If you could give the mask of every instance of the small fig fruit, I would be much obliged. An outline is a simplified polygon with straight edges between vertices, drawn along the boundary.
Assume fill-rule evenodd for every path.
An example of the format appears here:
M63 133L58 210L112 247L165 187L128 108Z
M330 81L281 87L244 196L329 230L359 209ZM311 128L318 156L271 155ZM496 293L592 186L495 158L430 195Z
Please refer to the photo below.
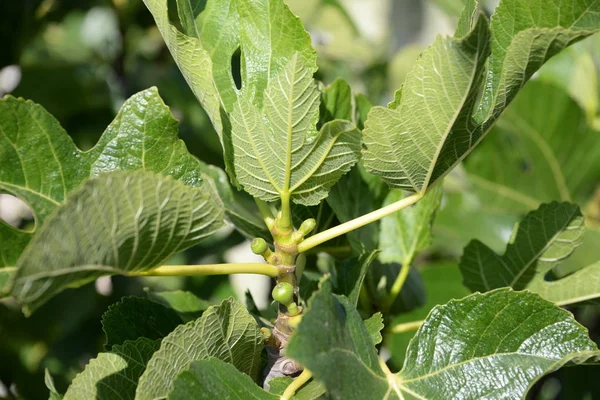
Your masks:
M294 296L294 290L293 286L289 283L285 282L279 282L274 288L272 292L272 296L274 300L287 307L287 306L293 302Z

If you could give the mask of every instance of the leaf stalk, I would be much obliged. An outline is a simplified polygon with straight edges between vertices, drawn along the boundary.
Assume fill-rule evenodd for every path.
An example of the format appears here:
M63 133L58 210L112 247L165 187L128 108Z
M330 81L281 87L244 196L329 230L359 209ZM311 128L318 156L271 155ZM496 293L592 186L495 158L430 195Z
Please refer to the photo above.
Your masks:
M274 278L278 276L280 272L277 267L269 264L257 263L233 263L231 264L215 264L193 265L166 265L158 267L148 271L128 273L131 276L193 276L216 275L243 274L255 274L266 275Z
M405 283L411 268L411 262L410 258L403 262L402 266L399 273L390 290L390 292L385 302L384 307L385 310L389 310L397 298L401 291Z
M379 209L346 222L307 238L298 245L298 252L304 252L320 244L371 223L405 208L412 205L418 201L423 197L423 193L416 193Z
M271 209L269 205L264 201L257 198L254 198L256 204L262 217L266 224L267 217L268 218L273 219L273 214Z
M415 321L412 321L407 323L403 323L392 326L390 330L393 333L402 333L414 331L416 330L423 324L424 320L419 320Z
M283 400L290 400L301 387L312 378L312 374L308 369L304 369L302 373L290 383L282 395L280 399Z

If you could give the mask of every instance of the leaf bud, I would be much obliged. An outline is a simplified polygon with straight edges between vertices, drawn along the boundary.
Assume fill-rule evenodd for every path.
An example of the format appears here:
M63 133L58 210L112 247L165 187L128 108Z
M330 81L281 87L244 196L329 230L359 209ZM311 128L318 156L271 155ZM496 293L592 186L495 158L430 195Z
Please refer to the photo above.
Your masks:
M316 226L316 220L313 218L309 218L302 223L299 229L299 232L301 232L303 236L304 236L310 233Z

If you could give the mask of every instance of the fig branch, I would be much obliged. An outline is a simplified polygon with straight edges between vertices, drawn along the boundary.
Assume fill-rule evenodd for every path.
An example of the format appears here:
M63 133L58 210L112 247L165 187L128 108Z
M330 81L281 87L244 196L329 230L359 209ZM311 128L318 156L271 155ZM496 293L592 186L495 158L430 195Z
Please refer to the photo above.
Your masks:
M257 202L263 217L273 239L271 245L261 238L252 239L251 249L256 255L261 255L268 264L277 270L276 278L277 283L272 292L273 299L279 303L278 315L272 330L267 329L263 332L268 355L268 363L265 369L264 387L268 389L269 381L274 378L282 376L295 376L302 372L303 367L284 355L284 350L292 334L302 318L303 309L299 304L298 276L303 264L299 257L298 245L302 243L304 239L316 226L316 221L311 218L304 221L298 228L294 230L289 204L289 198L282 197L282 206L275 218L269 215L270 209L266 203Z

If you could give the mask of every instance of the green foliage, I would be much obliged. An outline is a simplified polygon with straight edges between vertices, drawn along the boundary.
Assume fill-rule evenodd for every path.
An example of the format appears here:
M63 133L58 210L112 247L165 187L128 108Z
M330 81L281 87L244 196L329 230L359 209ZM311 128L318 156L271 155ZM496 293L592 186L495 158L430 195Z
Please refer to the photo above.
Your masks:
M80 285L103 275L118 273L134 273L148 270L163 263L176 251L193 245L223 226L222 212L213 192L207 188L193 188L171 178L146 172L104 174L89 181L72 193L41 228L19 260L11 294L24 305L24 310L30 313L53 295L69 286Z
M479 196L487 206L501 212L525 212L538 207L540 203L556 200L563 201L581 201L588 197L600 174L600 165L593 161L600 158L600 148L597 144L598 131L591 127L583 109L569 94L555 85L541 81L532 81L523 90L502 116L487 138L473 155L467 159L465 164L470 180Z
M378 200L379 194L377 188L372 188L363 176L364 169L359 165L351 170L348 174L341 178L339 182L333 187L327 199L328 204L341 222L346 222L365 214L377 207L382 203ZM379 221L368 225L348 233L347 236L350 245L355 253L359 254L365 251L372 251L378 248L378 235Z
M224 362L216 358L211 358L194 362L189 369L179 374L175 381L173 389L168 396L168 400L188 399L192 398L209 400L218 399L228 400L243 399L271 400L280 399L280 396L292 380L288 378L277 378L271 386L271 392L269 393L258 387L247 375L243 374L230 364ZM293 399L302 400L311 400L320 398L324 393L323 386L313 381L296 393Z
M83 152L78 149L56 120L39 105L8 96L0 101L0 124L4 133L0 139L0 152L4 165L0 172L0 188L21 198L32 208L38 230L57 207L64 205L69 193L89 178L106 172L144 170L169 175L191 187L202 187L203 177L202 164L188 153L184 143L177 138L177 123L159 96L156 89L152 88L133 96L124 104L116 118L106 130L99 141L91 150ZM0 221L0 241L9 244L1 249L0 266L16 266L18 258L33 236L33 232L26 232L15 229Z
M240 46L247 50L242 53L241 72L243 92L251 102L258 106L262 104L264 92L269 82L298 54L309 69L314 71L316 55L310 44L310 38L297 17L292 14L283 2L267 0L256 2L227 1L224 5L213 1L209 2L182 0L177 1L177 7L185 32L180 31L170 23L166 0L143 0L151 12L167 45L190 87L211 119L220 136L230 174L233 162L230 152L230 137L228 117L221 114L231 112L239 94L231 74L231 57ZM282 29L285 25L285 35Z
M431 245L431 228L442 198L442 185L438 185L413 207L382 219L379 237L380 248L382 252L379 256L380 261L386 263L396 262L403 264L411 264L415 256ZM402 190L394 189L386 196L383 205L391 204L403 198L404 194Z
M425 267L419 271L420 276L424 286L423 290L426 295L425 300L409 311L394 317L391 324L392 328L386 336L385 343L390 349L392 362L398 366L403 364L407 347L414 334L414 328L409 330L406 324L412 324L424 320L435 306L442 305L453 299L459 299L469 295L469 290L462 283L462 276L457 265L452 262L447 262L443 263L434 263ZM397 333L394 329L402 328L407 330Z
M232 364L240 371L248 375L253 379L257 379L260 365L260 354L263 348L263 338L259 331L258 325L242 304L232 299L227 299L218 306L213 306L204 312L201 318L178 327L163 339L159 348L149 361L147 369L140 379L136 394L136 400L151 399L165 397L173 386L176 377L179 373L188 369L192 362L210 357L214 357Z
M118 303L112 305L103 316L102 320L102 324L107 340L105 347L108 351L115 345L119 345L128 340L133 341L139 338L148 338L154 340L163 338L183 322L175 311L160 304L147 299L134 297L126 297Z
M294 56L286 67L267 85L262 111L243 95L238 100L231 115L234 170L237 179L250 194L263 200L272 201L280 197L290 196L298 204L315 205L326 196L329 188L358 161L360 149L360 133L351 122L338 120L327 122L317 134L315 127L319 115L318 106L319 94L308 69L298 56Z
M366 148L363 153L365 165L370 172L380 176L392 187L422 192L446 174L477 142L477 138L471 137L474 129L471 117L476 106L477 91L479 90L489 49L489 32L486 19L481 15L472 29L466 36L451 38L439 37L431 47L424 51L407 77L402 89L400 102L396 101L393 108L374 107L370 112L365 124L364 137Z
M207 400L218 399L230 400L237 399L278 399L279 396L267 393L256 385L249 376L239 372L234 366L214 358L197 361L191 364L190 368L178 375L173 385L173 389L169 394L168 399L178 400L179 399L203 399Z
M561 279L548 279L547 275L564 259L568 257L580 245L585 228L583 218L578 207L574 204L553 202L548 204L543 204L536 210L529 213L519 224L503 256L499 256L481 242L473 241L466 247L460 263L465 285L474 291L485 291L506 286L521 290L525 289L540 294L543 298L561 305L589 300L600 296L600 262L584 267Z
M491 19L489 31L484 17L475 17L476 2L470 2L465 8L455 38L438 38L434 44L423 53L404 83L400 100L393 103L391 108L376 107L370 112L365 128L365 143L364 160L368 170L380 176L393 187L422 192L445 175L481 141L491 126L529 78L550 57L574 42L590 35L599 29L597 21L598 5L582 1L572 1L567 11L556 2L551 6L519 0L504 0L497 8ZM477 105L477 92L485 87L480 106ZM477 108L476 119L472 118ZM489 67L485 68L486 59Z
M158 349L159 341L155 341L142 337L134 341L126 341L121 345L115 345L111 351L106 353L100 353L97 358L90 361L82 373L75 378L64 396L65 400L86 398L105 399L113 399L117 397L123 399L134 399L138 379L142 375L151 356Z
M358 314L344 298L333 296L329 287L324 286L311 302L311 307L287 351L311 370L316 378L324 382L329 394L334 398L354 399L375 398L417 398L438 399L460 396L468 399L485 398L521 398L537 379L567 363L582 363L597 359L600 352L582 327L565 311L533 294L502 289L484 294L477 294L434 308L409 345L405 363L401 372L393 374L379 362L368 332ZM541 337L552 338L544 343Z
M600 10L600 5L583 1L571 1L566 9L561 6L562 0L554 0L548 4L536 3L520 0L503 0L496 9L490 23L490 28L493 33L489 63L489 71L486 79L481 109L487 117L487 126L504 110L524 84L543 63L569 45L598 31L597 15ZM513 12L518 8L519 12Z
M174 291L152 292L148 293L150 299L155 301L176 311L183 320L187 322L187 321L198 318L210 305L210 303L197 297L191 292L179 290Z
M86 0L77 6L38 2L25 20L36 28L31 45L11 45L9 59L22 50L23 81L15 92L40 103L11 96L0 98L0 195L11 194L25 202L33 216L0 222L0 295L13 297L0 303L0 380L10 398L49 398L146 399L473 399L550 397L539 379L567 365L600 363L600 351L592 339L596 310L588 306L600 293L598 178L600 174L598 135L598 41L593 37L541 66L560 51L600 30L600 2L585 0L501 0L489 19L475 0L434 1L454 17L455 36L439 36L426 50L394 32L413 28L399 17L395 1L387 8L376 2L367 11L336 0L146 0L142 2ZM275 284L260 281L262 293L246 291L247 307L230 297L240 282L206 275L259 274L277 279ZM10 69L0 71L0 95L10 91ZM172 112L158 94L153 82L159 85ZM82 355L100 353L85 365ZM559 307L570 304L575 316ZM570 384L562 379L564 398Z
M335 267L335 279L336 283L335 288L336 293L346 296L352 304L357 305L359 298L362 285L371 264L376 257L377 253L376 251L370 251L372 252L362 254L359 258L347 260Z
M49 400L60 400L64 397L63 396L59 394L55 387L54 380L46 368L44 379L46 386L50 392L49 396Z

